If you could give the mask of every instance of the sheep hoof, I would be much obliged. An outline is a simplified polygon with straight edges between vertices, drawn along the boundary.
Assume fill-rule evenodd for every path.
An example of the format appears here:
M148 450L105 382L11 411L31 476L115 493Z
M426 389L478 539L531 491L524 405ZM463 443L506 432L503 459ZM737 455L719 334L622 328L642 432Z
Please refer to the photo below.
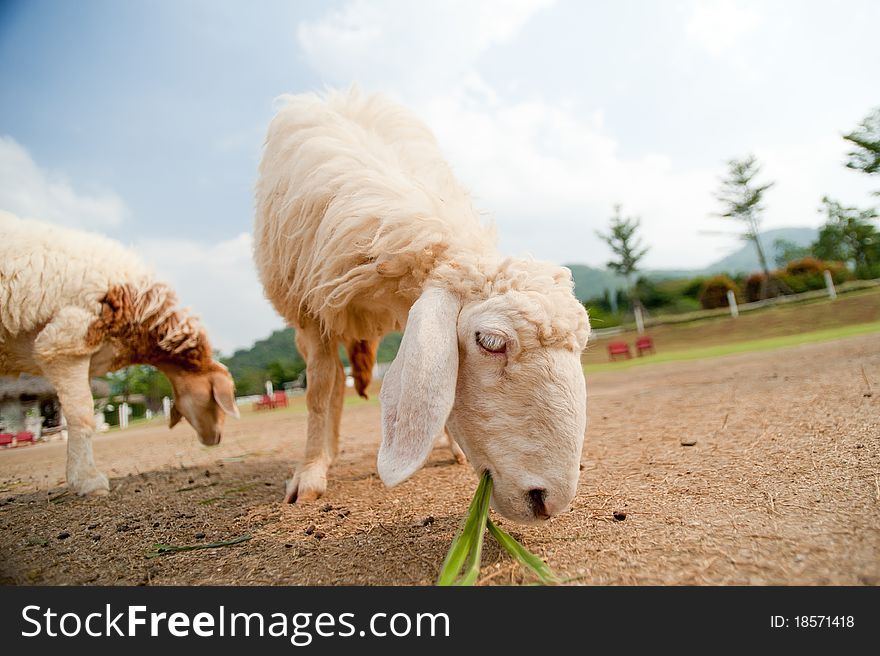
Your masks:
M287 482L285 500L286 503L306 503L314 501L321 497L326 489L326 473L312 469L304 469L298 472Z
M454 453L454 457L457 464L462 465L466 465L467 463L467 459L463 452L459 453Z
M96 472L91 475L84 477L73 477L69 479L69 484L70 489L79 495L86 496L105 496L109 494L109 482L106 475L100 472Z
M306 490L298 493L296 499L296 503L307 503L315 501L322 496L323 492L312 490Z

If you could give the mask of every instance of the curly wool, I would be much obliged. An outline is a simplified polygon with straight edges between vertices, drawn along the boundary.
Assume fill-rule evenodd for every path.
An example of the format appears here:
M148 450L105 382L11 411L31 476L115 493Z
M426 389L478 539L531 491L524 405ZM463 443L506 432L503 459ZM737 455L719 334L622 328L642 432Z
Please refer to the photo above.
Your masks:
M526 347L557 346L576 352L582 351L586 346L590 331L588 316L584 307L574 296L574 286L569 269L540 261L508 257L498 260L469 262L467 258L441 264L432 274L431 283L443 285L455 293L465 302L491 298L497 312L505 314L517 331L519 343Z
M504 293L524 342L583 350L590 330L586 312L572 294L573 284L569 270L546 263L497 256L494 228L483 223L467 191L458 183L429 129L418 118L379 94L369 95L352 88L347 92L286 96L269 129L256 187L255 260L266 294L280 314L295 326L316 320L325 334L334 339L373 339L404 325L409 308L428 284L445 285L465 301Z
M155 348L173 358L190 349L210 351L200 320L185 309L178 308L176 295L168 285L156 281L153 274L132 251L111 240L99 235L30 220L23 220L7 212L0 212L0 348L6 341L21 335L38 332L56 318L62 310L73 308L83 311L83 318L92 317L83 346L85 350L96 349L105 338L115 339L120 356L142 347L130 339L132 334L150 335Z

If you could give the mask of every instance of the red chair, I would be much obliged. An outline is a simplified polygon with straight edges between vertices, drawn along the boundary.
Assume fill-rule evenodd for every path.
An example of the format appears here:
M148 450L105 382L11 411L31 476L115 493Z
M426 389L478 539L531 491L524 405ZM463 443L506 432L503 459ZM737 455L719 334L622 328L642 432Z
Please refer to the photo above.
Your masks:
M615 360L618 356L622 356L629 360L632 356L628 344L625 342L612 342L608 344L608 351L610 360Z
M18 432L16 435L16 444L21 445L25 443L34 443L34 437L33 433L29 432Z
M282 407L288 407L288 399L286 393L283 391L275 391L272 400L273 408Z
M256 410L271 409L272 403L271 399L268 395L264 394L253 406L255 411Z
M0 433L0 446L11 446L13 442L13 433Z
M655 353L654 344L652 338L648 336L642 336L636 339L635 346L638 356L642 356L644 352Z

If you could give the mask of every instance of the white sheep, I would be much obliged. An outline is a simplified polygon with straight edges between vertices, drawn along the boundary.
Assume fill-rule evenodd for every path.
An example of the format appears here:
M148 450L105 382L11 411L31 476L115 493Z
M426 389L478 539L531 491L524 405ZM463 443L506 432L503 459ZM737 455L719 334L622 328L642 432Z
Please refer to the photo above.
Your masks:
M406 327L398 355L384 378L381 393L383 432L377 470L387 486L399 484L422 466L444 425L478 472L488 470L494 479L493 506L505 516L521 521L545 519L567 507L575 494L586 421L586 388L580 358L590 330L587 312L574 296L570 270L546 263L498 256L493 231L482 225L469 196L452 174L427 126L411 114L382 96L351 92L289 96L270 124L256 186L255 261L268 298L296 331L296 342L307 363L308 432L305 456L287 485L287 501L313 500L325 492L327 471L336 454L345 380L338 354L339 343L371 355L356 369L372 364L377 341L384 333Z
M44 376L55 388L68 424L67 485L78 494L103 494L109 490L108 478L95 467L91 442L95 427L90 378L133 364L152 364L171 380L175 399L169 423L173 427L183 416L194 427L204 445L219 443L225 414L238 416L232 379L225 367L213 360L209 343L199 320L177 305L176 295L170 287L156 280L133 252L104 237L34 221L26 221L0 211L0 375L27 373Z

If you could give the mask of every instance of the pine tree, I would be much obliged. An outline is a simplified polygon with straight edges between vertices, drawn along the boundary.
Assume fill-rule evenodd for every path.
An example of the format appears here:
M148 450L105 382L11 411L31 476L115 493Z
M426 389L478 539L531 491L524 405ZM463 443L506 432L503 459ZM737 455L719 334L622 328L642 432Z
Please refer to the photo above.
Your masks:
M596 235L609 246L616 257L607 263L607 267L625 278L634 307L641 307L634 277L639 262L648 251L648 247L643 248L641 240L636 236L636 232L640 226L640 219L635 217L623 218L621 206L619 204L614 207L614 214L611 218L609 226L610 231L607 235L597 231Z
M873 277L873 268L880 263L880 233L872 223L878 216L876 209L861 210L855 207L848 207L827 197L822 198L823 210L827 217L812 248L815 255L821 259L841 261L851 264L859 277Z
M760 298L766 298L771 292L775 294L778 290L778 284L772 277L759 236L763 210L764 193L773 186L773 182L759 184L754 181L760 171L760 165L752 154L740 160L733 159L728 162L728 177L721 179L722 186L716 197L722 203L724 210L719 216L742 222L744 226L743 239L752 242L755 246L765 279L761 284Z
M854 149L847 154L846 166L851 169L858 170L870 175L880 174L880 107L873 110L859 125L855 130L843 137L853 145ZM880 191L875 191L875 195L880 195Z

